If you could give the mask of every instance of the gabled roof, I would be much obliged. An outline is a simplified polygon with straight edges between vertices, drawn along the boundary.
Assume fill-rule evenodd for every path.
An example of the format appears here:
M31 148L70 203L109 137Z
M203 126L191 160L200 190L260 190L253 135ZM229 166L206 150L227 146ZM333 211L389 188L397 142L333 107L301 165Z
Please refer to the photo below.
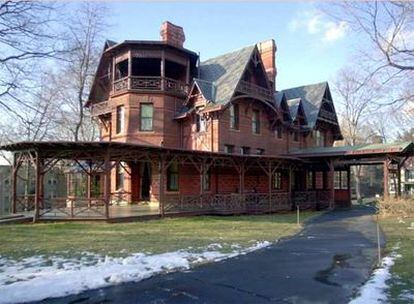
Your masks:
M196 78L195 80L194 78L194 86L195 84L198 88L200 92L207 101L213 101L215 98L215 86L212 82L201 79Z
M277 91L276 93L275 91L274 98L276 107L278 107L278 109L281 105L283 98L285 98L284 92L282 91Z
M286 97L287 100L301 98L302 104L308 123L309 127L313 128L315 125L318 118L319 111L324 97L325 91L327 90L328 86L327 82L323 82L314 84L287 89L277 93L279 94L283 93Z
M224 104L230 101L234 94L236 87L240 80L252 54L256 47L256 45L249 46L205 61L200 64L200 79L212 83L216 89L215 97L212 101L218 104Z
M298 113L301 101L301 99L299 98L293 98L295 99L291 99L287 100L287 103L289 107L290 115L293 121L294 120L295 120Z

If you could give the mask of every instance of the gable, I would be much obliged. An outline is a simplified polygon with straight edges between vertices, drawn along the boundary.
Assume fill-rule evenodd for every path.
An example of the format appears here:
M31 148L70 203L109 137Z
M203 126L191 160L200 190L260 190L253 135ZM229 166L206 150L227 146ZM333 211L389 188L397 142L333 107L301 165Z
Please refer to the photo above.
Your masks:
M237 85L255 48L255 44L230 53L210 59L201 63L199 68L200 74L200 79L214 84L215 90L214 98L213 102L217 104L225 104L229 102L234 94Z

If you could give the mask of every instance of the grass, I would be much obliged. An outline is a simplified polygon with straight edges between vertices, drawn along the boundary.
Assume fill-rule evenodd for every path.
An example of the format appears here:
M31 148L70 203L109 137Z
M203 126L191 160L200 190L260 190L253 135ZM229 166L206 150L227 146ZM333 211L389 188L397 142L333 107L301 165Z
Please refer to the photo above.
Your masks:
M389 283L389 303L414 303L414 230L407 228L412 227L411 223L414 223L414 217L405 218L401 220L395 217L387 217L380 220L381 226L386 236L387 242L387 252L392 252L395 248L399 248L395 250L401 257L396 259L393 267L391 268L392 278ZM406 296L411 294L411 298Z
M286 214L243 216L210 216L188 217L128 223L111 224L95 222L71 222L28 224L4 225L0 226L0 256L16 259L37 255L51 255L76 256L86 251L98 254L105 254L115 256L123 256L137 252L160 253L182 249L203 247L213 243L220 243L223 247L223 251L231 250L231 244L237 244L243 247L247 247L258 241L271 241L295 234L301 229L296 223L296 213ZM301 222L319 213L313 212L302 212Z

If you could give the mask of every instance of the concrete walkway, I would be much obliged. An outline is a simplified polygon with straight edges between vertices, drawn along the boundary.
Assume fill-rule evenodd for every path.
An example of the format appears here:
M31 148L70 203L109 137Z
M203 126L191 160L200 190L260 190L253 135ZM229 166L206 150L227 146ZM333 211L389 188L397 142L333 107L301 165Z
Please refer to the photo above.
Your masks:
M82 294L65 298L44 301L41 303L336 303L347 303L359 286L368 278L376 259L376 227L371 216L372 210L360 207L352 210L329 212L311 221L299 235L283 241L274 246L240 257L199 267L187 272L178 272L153 278L137 283L130 283L99 290L90 291Z

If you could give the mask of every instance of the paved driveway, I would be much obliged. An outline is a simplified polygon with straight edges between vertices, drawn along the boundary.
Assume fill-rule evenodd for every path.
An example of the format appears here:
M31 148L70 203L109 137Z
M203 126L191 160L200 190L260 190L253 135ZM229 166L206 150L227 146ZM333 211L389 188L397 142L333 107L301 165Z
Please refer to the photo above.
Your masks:
M336 303L347 303L353 293L368 277L376 260L376 227L370 215L372 211L365 208L355 208L351 210L330 212L312 220L299 235L281 242L274 246L243 256L209 265L201 266L187 272L178 272L153 278L137 283L132 283L86 292L82 294L65 298L46 301L41 303Z

